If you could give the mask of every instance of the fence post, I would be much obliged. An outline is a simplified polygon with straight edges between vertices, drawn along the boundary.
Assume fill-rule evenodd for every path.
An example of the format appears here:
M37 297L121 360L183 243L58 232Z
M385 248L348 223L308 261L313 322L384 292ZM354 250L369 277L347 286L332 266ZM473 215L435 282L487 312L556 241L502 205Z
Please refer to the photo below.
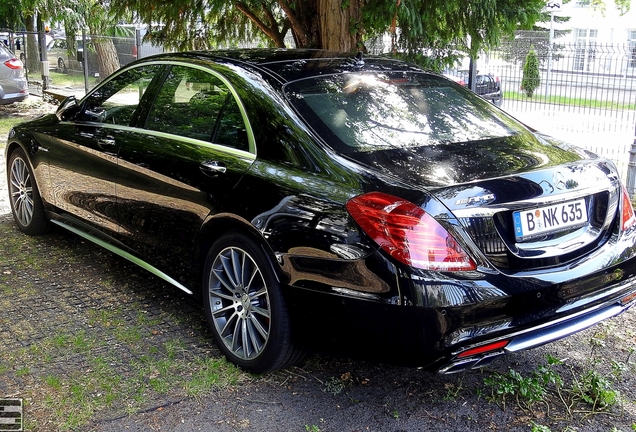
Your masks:
M84 27L82 30L82 44L83 48L82 55L82 63L84 79L85 94L87 94L89 90L88 75L88 50L86 33L86 29Z
M627 173L627 184L626 186L631 199L633 199L636 194L636 128L634 134L634 140L631 146L629 154L630 154Z
M141 49L142 43L141 29L137 28L135 30L135 43L134 60L136 60L142 58L143 56Z

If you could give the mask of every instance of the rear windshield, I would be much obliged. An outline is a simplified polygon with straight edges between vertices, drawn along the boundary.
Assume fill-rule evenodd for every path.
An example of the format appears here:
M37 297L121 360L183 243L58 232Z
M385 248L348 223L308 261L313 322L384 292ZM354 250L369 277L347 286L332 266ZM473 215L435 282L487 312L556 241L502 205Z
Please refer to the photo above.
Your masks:
M318 134L328 143L340 151L346 153L409 148L440 144L461 143L508 137L521 132L521 126L469 91L441 77L425 73L345 73L308 78L289 83L285 88L287 98Z

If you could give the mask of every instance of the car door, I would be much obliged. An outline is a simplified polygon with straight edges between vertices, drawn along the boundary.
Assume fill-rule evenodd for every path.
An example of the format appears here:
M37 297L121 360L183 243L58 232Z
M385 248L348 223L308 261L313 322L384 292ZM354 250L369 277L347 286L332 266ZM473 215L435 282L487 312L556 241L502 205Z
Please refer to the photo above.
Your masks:
M162 65L150 65L129 70L119 74L106 82L87 95L80 103L78 111L68 119L63 118L59 123L55 135L39 136L38 141L47 147L47 157L49 165L50 181L56 206L68 216L82 219L100 230L107 230L114 234L118 229L114 216L114 208L116 201L117 156L120 146L134 135L134 124L137 118L141 99L150 82L161 71Z
M198 233L205 219L219 202L230 192L254 160L253 143L244 111L236 94L227 81L219 74L201 66L173 63L145 116L144 128L137 130L135 138L127 141L119 150L118 199L118 219L122 229L122 240L153 265L163 270L182 268L179 263L188 263L195 249Z

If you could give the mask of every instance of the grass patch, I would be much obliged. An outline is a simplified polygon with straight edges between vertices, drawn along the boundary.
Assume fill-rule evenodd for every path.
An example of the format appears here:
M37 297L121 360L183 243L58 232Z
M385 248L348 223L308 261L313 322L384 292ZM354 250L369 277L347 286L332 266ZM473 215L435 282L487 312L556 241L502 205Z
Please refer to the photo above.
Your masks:
M597 109L620 110L636 110L636 104L630 103L619 102L608 100L602 100L575 98L559 95L552 95L548 97L536 93L532 98L528 98L524 93L513 91L504 91L504 99L518 101L542 103L560 105L564 105L576 107L581 107Z
M84 78L83 74L77 73L59 73L54 71L50 71L50 78L53 86L60 87L84 89ZM89 89L94 87L98 83L98 79L89 75L88 80L88 85Z
M10 129L16 124L22 121L23 120L15 117L6 117L2 116L4 117L0 117L0 135L7 135ZM0 141L0 146L3 147L7 143L1 142Z

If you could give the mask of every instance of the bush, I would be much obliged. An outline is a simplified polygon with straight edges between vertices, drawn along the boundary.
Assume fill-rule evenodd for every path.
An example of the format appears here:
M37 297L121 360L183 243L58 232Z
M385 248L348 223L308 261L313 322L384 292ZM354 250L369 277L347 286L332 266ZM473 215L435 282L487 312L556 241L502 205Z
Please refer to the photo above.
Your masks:
M532 97L535 91L540 85L540 79L539 62L534 47L531 47L526 57L523 67L523 75L521 85L521 89L528 97Z

